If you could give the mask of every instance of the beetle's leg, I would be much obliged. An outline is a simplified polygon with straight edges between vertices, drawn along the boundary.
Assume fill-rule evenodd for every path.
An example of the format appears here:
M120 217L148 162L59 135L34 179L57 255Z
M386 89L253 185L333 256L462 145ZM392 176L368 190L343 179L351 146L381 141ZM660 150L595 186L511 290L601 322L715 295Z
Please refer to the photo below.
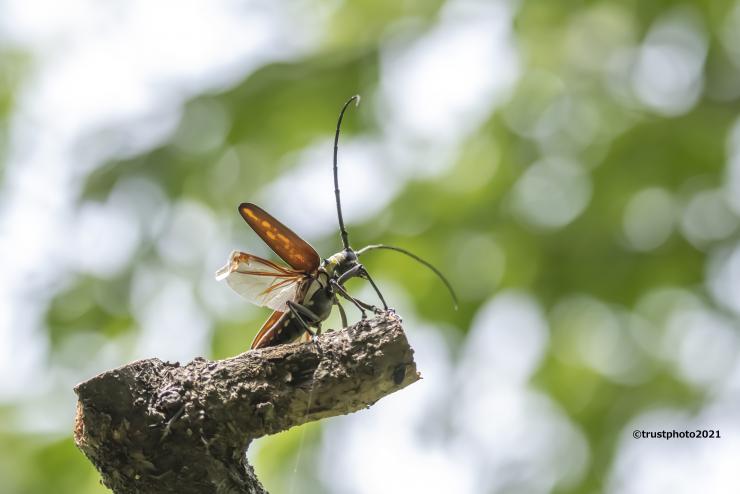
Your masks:
M373 305L366 303L361 300L357 298L353 298L354 300L366 310L376 312L378 308Z
M344 285L349 279L360 275L360 273L363 268L362 264L357 264L342 274L337 280L338 284Z
M376 292L383 305L385 310L388 311L388 306L382 294L377 286L371 277L368 271L361 265L359 265L361 269L360 270L360 275L369 281L372 286Z
M356 277L362 277L368 280L379 297L386 311L388 310L387 304L381 292L362 264L357 264L344 273L338 278L337 282L342 285L351 278ZM375 306L370 306L365 308L376 312L380 312Z
M312 311L304 306L291 301L287 301L287 304L293 316L297 319L307 333L308 332L312 337L320 333L320 318ZM310 322L317 325L317 330L316 332L310 328L304 317L308 318Z
M346 328L348 325L346 313L343 307L336 296L335 295L334 299L334 303L338 308L340 315L342 324L342 328Z
M346 290L346 288L338 284L338 290L340 291L340 295L342 295L347 299L360 308L360 310L367 310L375 312L379 309L376 307L350 295Z
M347 300L351 302L360 310L362 320L366 319L366 310L373 310L373 307L353 297L348 293L344 287L337 282L337 280L331 279L330 282L332 286L336 289L339 294Z

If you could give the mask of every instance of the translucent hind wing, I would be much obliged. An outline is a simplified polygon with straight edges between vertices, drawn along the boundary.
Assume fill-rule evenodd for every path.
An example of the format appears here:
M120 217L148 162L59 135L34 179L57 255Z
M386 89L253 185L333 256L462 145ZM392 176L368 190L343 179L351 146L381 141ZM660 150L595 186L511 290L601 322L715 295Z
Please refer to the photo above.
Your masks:
M216 280L226 280L227 284L236 292L255 305L268 307L274 310L284 312L288 310L287 304L289 300L299 300L299 294L305 285L306 275L301 271L296 271L250 254L234 251L231 255L228 263L216 273Z

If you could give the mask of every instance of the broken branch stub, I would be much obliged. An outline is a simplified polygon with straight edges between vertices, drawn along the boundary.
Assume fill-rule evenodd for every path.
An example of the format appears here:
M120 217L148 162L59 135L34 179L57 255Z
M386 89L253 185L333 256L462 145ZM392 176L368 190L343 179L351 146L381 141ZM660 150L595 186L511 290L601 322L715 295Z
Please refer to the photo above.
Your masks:
M266 493L246 460L245 451L252 439L278 432L303 423L352 412L368 407L381 398L414 382L420 378L400 320L394 313L388 312L366 321L362 321L343 330L322 334L315 343L297 343L250 351L226 360L213 361L197 358L185 365L152 359L142 360L101 374L75 387L78 399L74 436L76 443L100 472L104 483L117 494L192 493Z

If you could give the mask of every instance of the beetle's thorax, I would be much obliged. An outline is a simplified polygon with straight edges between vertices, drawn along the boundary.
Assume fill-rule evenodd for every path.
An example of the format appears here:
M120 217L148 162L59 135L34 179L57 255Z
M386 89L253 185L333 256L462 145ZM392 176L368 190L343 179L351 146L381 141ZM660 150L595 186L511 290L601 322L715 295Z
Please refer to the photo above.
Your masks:
M333 276L337 277L342 275L357 264L357 256L355 252L349 249L338 252L327 259L323 260L322 265L323 270L331 277Z
M303 298L301 302L306 308L314 312L318 317L321 322L329 317L333 303L333 291L330 286L329 281L330 275L324 272L320 269L316 276L310 281Z

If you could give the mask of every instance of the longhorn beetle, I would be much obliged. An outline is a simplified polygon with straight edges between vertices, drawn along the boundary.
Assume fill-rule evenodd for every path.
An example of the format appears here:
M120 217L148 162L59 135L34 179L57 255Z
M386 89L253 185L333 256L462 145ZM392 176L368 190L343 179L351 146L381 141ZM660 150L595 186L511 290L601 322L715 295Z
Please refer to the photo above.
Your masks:
M240 214L248 224L276 254L288 264L289 268L247 253L235 251L231 253L228 263L216 273L216 280L226 280L230 287L255 305L270 307L274 310L255 337L251 345L252 349L278 345L292 341L305 334L313 336L321 331L321 323L328 318L334 305L338 306L343 327L347 326L346 314L337 297L341 296L356 306L365 320L367 310L379 312L378 308L359 300L348 293L344 285L351 277L365 278L372 286L386 311L388 306L382 294L366 269L359 261L359 256L373 250L386 249L403 253L431 269L447 287L456 306L457 300L451 285L437 268L414 254L399 247L380 244L367 246L356 251L350 247L341 209L337 159L339 134L345 111L354 100L359 105L359 96L355 95L346 102L340 111L334 141L333 165L335 198L343 250L322 261L313 248L291 230L259 207L250 203L241 203L238 208Z

